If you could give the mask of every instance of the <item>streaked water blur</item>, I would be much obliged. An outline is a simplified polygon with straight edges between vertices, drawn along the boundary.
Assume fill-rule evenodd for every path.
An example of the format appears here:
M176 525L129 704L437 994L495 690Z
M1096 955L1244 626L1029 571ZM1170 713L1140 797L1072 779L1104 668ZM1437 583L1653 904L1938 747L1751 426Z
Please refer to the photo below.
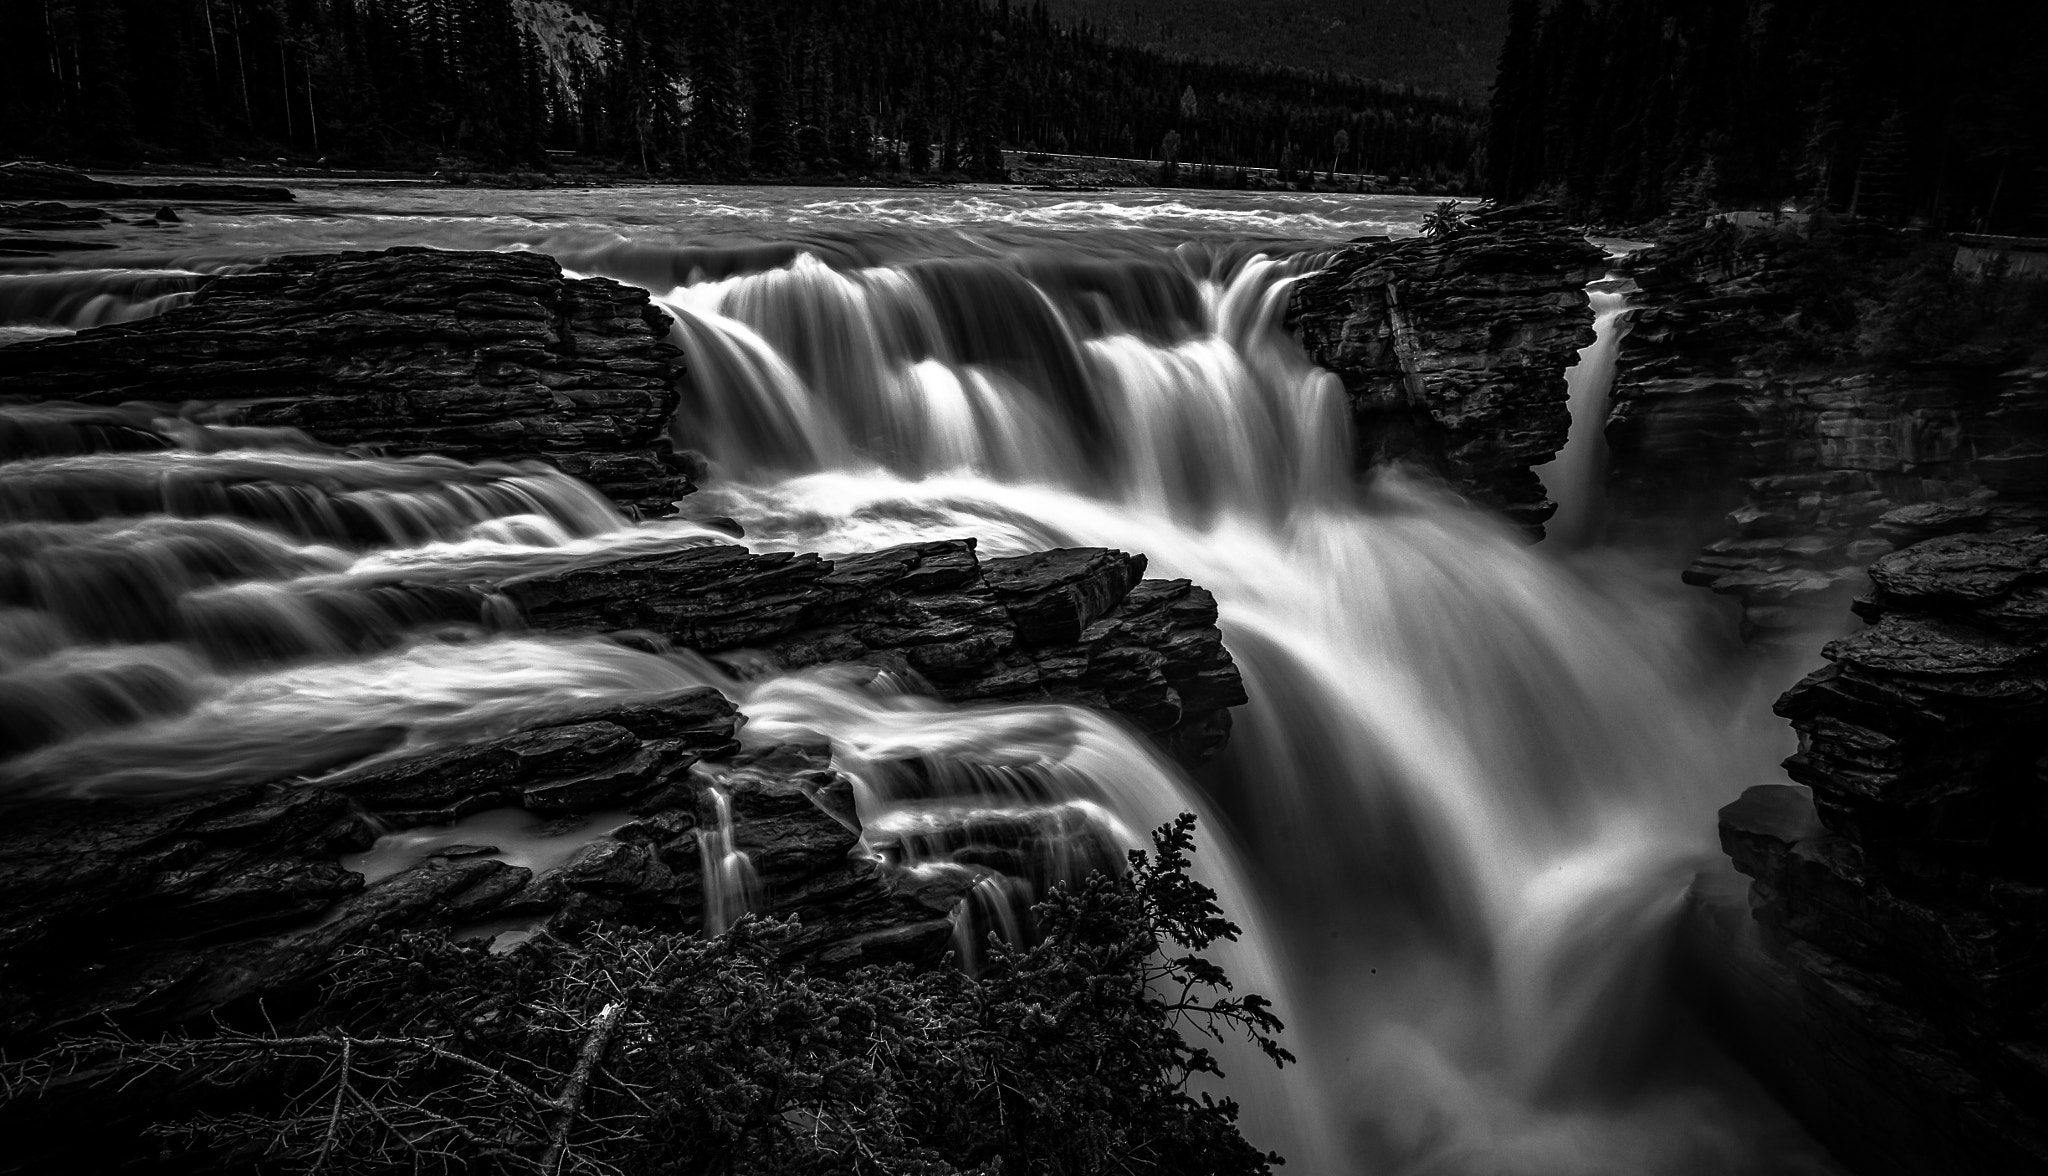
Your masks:
M968 885L962 945L987 929L1025 935L1028 900L1056 878L1109 862L1178 810L1205 813L1202 867L1250 934L1228 964L1243 986L1277 996L1304 1065L1278 1080L1256 1059L1230 1060L1251 1137L1313 1172L1699 1173L1821 1170L1812 1150L1689 1039L1671 1009L1663 945L1692 869L1714 852L1712 813L1790 750L1767 709L1770 673L1724 649L1712 607L1614 550L1539 548L1410 471L1354 471L1350 415L1335 378L1311 366L1281 329L1288 286L1345 236L1413 230L1430 201L1367 197L1157 193L1082 198L982 189L917 194L781 189L513 193L314 186L301 208L226 209L123 239L118 265L210 272L275 252L410 242L555 251L569 268L644 284L671 313L693 372L673 435L712 471L679 519L630 525L577 483L545 469L351 457L285 437L194 431L158 414L14 405L0 414L0 788L105 795L304 776L495 732L566 705L712 683L741 705L750 742L821 738L856 785L869 848L900 871ZM853 552L918 539L976 537L985 555L1098 544L1147 554L1153 576L1185 576L1212 590L1250 693L1226 755L1193 780L1113 718L1067 707L952 708L869 669L759 677L602 638L536 638L474 586L507 573L727 539L713 517L737 519L754 549ZM748 905L749 872L709 839L715 920ZM1598 451L1575 448L1551 490L1591 518ZM1573 403L1599 414L1615 336L1609 328L1584 358ZM505 827L491 841L539 862L561 852ZM380 846L379 871L432 839Z

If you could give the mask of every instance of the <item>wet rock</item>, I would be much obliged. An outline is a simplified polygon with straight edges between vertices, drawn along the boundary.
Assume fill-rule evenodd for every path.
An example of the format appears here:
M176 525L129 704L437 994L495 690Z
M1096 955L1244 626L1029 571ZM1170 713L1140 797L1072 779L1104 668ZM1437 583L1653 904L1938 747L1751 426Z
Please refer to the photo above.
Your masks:
M1818 328L1800 316L1811 297L1814 263L1854 268L1899 247L1903 239L1849 240L1814 247L1784 234L1723 228L1668 241L1629 262L1640 288L1633 327L1621 346L1609 425L1610 499L1638 518L1642 538L1667 541L1672 520L1728 513L1721 534L1704 533L1707 549L1688 578L1738 600L1745 609L1745 636L1760 646L1795 645L1838 622L1840 593L1782 594L1782 579L1743 579L1752 568L1716 568L1722 538L1786 539L1775 573L1811 572L1851 591L1861 570L1887 551L1933 537L2039 523L2048 498L2048 376L2008 348L1960 349L1936 362L1843 359L1820 363L1806 352ZM1811 554L1791 545L1809 540Z
M31 201L20 203L0 204L0 227L15 230L28 231L75 230L83 225L94 226L108 221L112 218L100 208L75 206L53 201Z
M1873 624L1826 647L1831 664L1797 683L1776 705L1800 735L1800 751L1785 763L1794 786L1754 787L1720 813L1722 844L1749 887L1764 958L1727 982L1749 994L1723 1011L1736 1038L1757 1048L1764 1039L1749 1009L1775 1005L1789 1027L1756 1059L1830 1141L1869 1158L1870 1171L2047 1171L2048 1041L2048 869L2037 849L2048 832L2048 673L2048 539L2030 528L1928 539L1875 560L1871 591L1856 607ZM1898 1136L1891 1112L1919 1124L1896 1156L1865 1144ZM1832 1073L1848 1096L1826 1094L1803 1074ZM1957 513L1940 503L1903 521ZM1845 1069L1826 1059L1859 1058Z
M299 429L317 441L402 455L438 454L468 461L538 459L593 484L623 506L646 515L666 514L690 483L672 467L666 432L685 366L683 354L668 340L669 321L640 290L603 279L570 280L543 254L405 249L283 258L244 273L211 279L185 304L156 317L0 348L0 378L14 396L112 407L126 401L188 402L186 413L208 421Z
M1075 549L979 562L972 539L921 543L828 561L811 554L759 553L718 545L599 562L484 584L464 602L494 594L514 604L526 624L539 631L645 630L706 654L758 649L784 669L838 661L901 662L949 700L1062 701L1117 711L1151 734L1170 739L1174 730L1244 701L1242 681L1220 639L1213 597L1186 581L1145 581L1143 558L1104 549Z
M655 788L705 755L726 755L737 750L738 715L734 706L715 690L699 688L624 708L595 708L553 724L539 721L517 734L360 769L330 779L325 785L386 822L410 825L450 822L487 809L516 805L544 813L582 812L613 801L622 804Z
M86 1018L109 1016L130 1027L162 1027L309 983L341 947L401 927L437 924L484 933L615 920L646 927L695 927L706 917L705 839L730 823L730 844L750 859L755 908L805 921L793 951L834 966L873 960L936 960L952 940L951 908L984 873L1017 870L1039 884L1029 846L1064 831L979 829L955 847L961 860L921 883L866 851L850 781L834 769L829 746L806 744L740 745L740 713L719 691L699 687L661 696L597 702L530 717L518 729L456 746L400 755L388 732L352 753L372 760L325 777L126 806L48 796L16 803L0 833L0 1040L31 1043ZM494 591L515 602L532 629L577 633L618 625L741 661L755 656L781 668L862 659L957 699L1056 700L1115 711L1191 758L1214 753L1244 688L1217 632L1214 599L1185 581L1143 581L1143 559L1097 548L982 562L966 540L918 544L831 560L716 546L581 566L478 586L435 585L422 599L456 620ZM450 844L373 885L338 863L342 854L365 850L382 834L448 823L502 808L553 818L625 822L536 877L489 845Z
M1444 237L1355 244L1294 286L1288 323L1316 362L1339 376L1351 398L1365 460L1414 460L1437 470L1454 486L1540 535L1542 523L1554 509L1532 469L1561 450L1571 423L1562 374L1593 339L1593 316L1583 288L1606 271L1604 255L1541 205L1479 213L1466 231Z

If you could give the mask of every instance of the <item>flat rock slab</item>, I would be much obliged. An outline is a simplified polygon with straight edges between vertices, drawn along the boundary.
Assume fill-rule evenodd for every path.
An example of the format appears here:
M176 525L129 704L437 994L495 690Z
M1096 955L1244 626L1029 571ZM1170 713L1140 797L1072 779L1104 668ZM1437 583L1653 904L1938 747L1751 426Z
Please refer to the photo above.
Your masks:
M569 279L547 255L401 248L383 251L289 257L204 283L187 304L153 318L0 348L0 382L13 397L111 407L135 401L181 403L207 419L247 425L296 428L323 443L400 455L437 454L466 461L538 459L583 479L638 515L665 515L689 489L666 436L685 370L685 355L668 340L670 321L641 290L604 279Z

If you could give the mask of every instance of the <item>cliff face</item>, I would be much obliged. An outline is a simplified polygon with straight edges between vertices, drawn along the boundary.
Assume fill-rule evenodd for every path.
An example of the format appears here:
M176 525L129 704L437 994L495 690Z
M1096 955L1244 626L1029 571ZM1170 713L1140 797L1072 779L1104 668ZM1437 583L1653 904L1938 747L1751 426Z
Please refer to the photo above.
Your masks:
M1497 509L1536 534L1554 509L1532 469L1561 450L1571 425L1563 373L1592 339L1592 314L1583 287L1606 272L1604 255L1544 209L1518 208L1478 214L1464 231L1437 238L1369 241L1349 246L1293 288L1289 324L1315 362L1339 375L1352 400L1363 461L1405 460L1428 466L1474 500Z
M1877 559L1869 572L1875 589L1856 606L1872 625L1827 647L1828 665L1787 692L1776 708L1800 733L1800 751L1785 766L1798 784L1755 787L1721 813L1721 841L1738 870L1754 879L1749 898L1766 950L1731 987L1732 1015L1754 1063L1793 1096L1793 1104L1866 1172L2048 1172L2048 937L2048 872L2039 855L2048 748L2048 534L2022 529L1929 540ZM1782 1033L1762 1027L1771 1014L1783 1019Z
M1878 269L1864 254L1889 249L1885 241L1812 244L1789 235L1724 229L1659 247L1635 262L1639 310L1621 352L1609 426L1612 496L1648 518L1725 513L1725 522L1685 575L1687 581L1740 601L1749 640L1768 645L1832 620L1863 583L1863 569L1883 553L1933 535L2033 524L2048 514L2048 370L2012 347L1932 345L1881 361L1812 354L1815 337L1881 330L1884 292L1852 288Z
M10 396L111 406L133 401L170 402L196 418L248 425L294 427L322 442L398 455L437 454L470 461L538 458L596 486L629 510L658 516L691 487L673 463L666 432L686 366L682 353L668 341L669 322L641 290L603 279L571 280L545 255L400 248L381 252L283 258L247 273L211 279L186 305L137 322L0 348L0 384Z

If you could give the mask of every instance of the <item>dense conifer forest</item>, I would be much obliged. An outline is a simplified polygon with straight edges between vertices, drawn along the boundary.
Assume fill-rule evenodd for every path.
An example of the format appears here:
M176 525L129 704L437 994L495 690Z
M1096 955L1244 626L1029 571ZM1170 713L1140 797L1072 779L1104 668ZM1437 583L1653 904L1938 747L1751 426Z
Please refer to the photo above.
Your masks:
M1088 27L1057 24L1044 9L976 0L338 0L0 0L0 153L109 163L284 155L354 165L531 167L564 150L653 174L738 178L812 174L947 173L990 178L1001 170L1000 148L1101 154L1202 164L1361 171L1445 181L1473 174L1480 112L1455 100L1402 87L1307 71L1191 61L1115 45Z
M1488 192L1504 200L1549 192L1580 216L1630 222L1720 204L1777 207L1785 203L1896 224L1917 218L1940 228L2048 232L2048 72L2041 65L2048 36L2048 5L2038 0L1987 0L1935 5L1869 0L1514 0L1491 104L1486 167Z

